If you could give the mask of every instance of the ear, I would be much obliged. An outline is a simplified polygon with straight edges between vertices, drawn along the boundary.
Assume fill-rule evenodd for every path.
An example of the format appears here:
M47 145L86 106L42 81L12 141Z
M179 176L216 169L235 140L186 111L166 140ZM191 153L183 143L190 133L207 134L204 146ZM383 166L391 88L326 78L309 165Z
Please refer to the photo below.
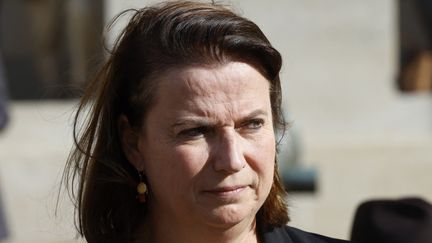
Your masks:
M122 149L126 157L131 164L139 171L143 171L144 164L143 163L143 157L140 152L138 144L139 144L139 135L132 128L129 122L127 117L125 115L121 115L118 120L118 130Z

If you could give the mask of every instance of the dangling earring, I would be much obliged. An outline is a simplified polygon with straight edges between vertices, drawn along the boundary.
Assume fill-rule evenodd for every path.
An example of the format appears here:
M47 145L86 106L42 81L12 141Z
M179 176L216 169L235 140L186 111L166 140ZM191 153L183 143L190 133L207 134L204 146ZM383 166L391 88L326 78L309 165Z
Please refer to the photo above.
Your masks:
M139 175L140 181L137 186L137 198L138 202L143 203L145 203L147 194L148 192L147 186L143 179L143 172L139 172Z

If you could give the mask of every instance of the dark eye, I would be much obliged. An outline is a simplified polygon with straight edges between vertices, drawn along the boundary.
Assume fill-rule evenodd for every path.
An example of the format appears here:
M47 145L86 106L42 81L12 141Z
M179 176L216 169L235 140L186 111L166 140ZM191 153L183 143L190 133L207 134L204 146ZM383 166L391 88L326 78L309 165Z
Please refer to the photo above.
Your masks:
M187 138L197 138L203 136L211 130L207 127L203 126L199 127L191 128L183 130L179 133L179 136Z
M257 130L261 128L264 124L264 120L262 119L252 119L254 120L247 121L243 126L243 128L250 130Z

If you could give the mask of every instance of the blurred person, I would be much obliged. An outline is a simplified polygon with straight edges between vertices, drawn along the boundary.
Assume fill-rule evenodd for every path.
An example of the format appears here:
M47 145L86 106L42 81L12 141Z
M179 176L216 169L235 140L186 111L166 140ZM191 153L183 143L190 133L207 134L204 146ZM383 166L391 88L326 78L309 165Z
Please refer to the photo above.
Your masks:
M3 64L3 59L1 49L0 52L0 131L4 129L5 128L8 121L7 101L8 99L7 89L6 82L6 76ZM0 1L0 9L2 8L2 4L1 0Z
M4 70L2 59L1 50L0 52L0 132L5 128L8 122L8 110L7 103L8 99L6 81L6 76ZM8 235L8 231L5 216L3 210L3 208L2 199L0 195L0 240L6 239ZM1 1L0 3L0 9L1 7Z
M7 102L8 99L6 81L6 76L4 70L2 58L2 53L0 49L0 132L5 128L8 121ZM2 199L0 195L0 240L3 240L7 238L8 234L8 230L6 222L6 218L3 209ZM0 0L0 8L1 10L1 5L2 3Z
M8 99L7 88L6 81L6 77L3 65L1 53L0 51L0 131L3 130L8 122L8 109L7 105Z
M8 122L8 109L7 105L8 99L6 81L6 76L4 72L4 69L2 60L1 51L0 52L0 132L5 128ZM8 234L8 230L7 226L6 219L3 209L2 199L1 194L1 190L0 193L0 240L7 238ZM0 3L0 8L1 6L1 1Z
M432 91L432 0L415 0L411 1L403 0L399 0L399 18L400 52L400 67L398 79L399 88L403 91Z
M78 231L89 243L112 242L162 242L273 243L306 243L345 242L287 226L289 219L285 192L276 169L276 131L284 132L286 125L281 109L281 86L279 76L282 60L280 55L255 23L234 13L223 5L175 0L132 11L133 15L114 46L106 63L89 85L81 101L75 118L74 133L75 146L65 167L64 181L75 197Z

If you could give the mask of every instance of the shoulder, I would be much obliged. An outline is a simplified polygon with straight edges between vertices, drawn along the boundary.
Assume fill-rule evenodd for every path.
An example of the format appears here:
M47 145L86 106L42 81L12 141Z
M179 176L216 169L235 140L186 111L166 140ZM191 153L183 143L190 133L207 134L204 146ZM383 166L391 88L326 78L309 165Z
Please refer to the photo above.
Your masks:
M348 242L350 241L341 240L328 237L313 233L306 232L292 227L286 226L281 228L279 228L284 230L288 235L290 235L293 240L293 243L322 243L339 243Z
M348 241L335 239L324 236L318 234L306 232L293 227L287 226L278 227L268 231L262 233L262 237L263 243L339 243L350 242Z

